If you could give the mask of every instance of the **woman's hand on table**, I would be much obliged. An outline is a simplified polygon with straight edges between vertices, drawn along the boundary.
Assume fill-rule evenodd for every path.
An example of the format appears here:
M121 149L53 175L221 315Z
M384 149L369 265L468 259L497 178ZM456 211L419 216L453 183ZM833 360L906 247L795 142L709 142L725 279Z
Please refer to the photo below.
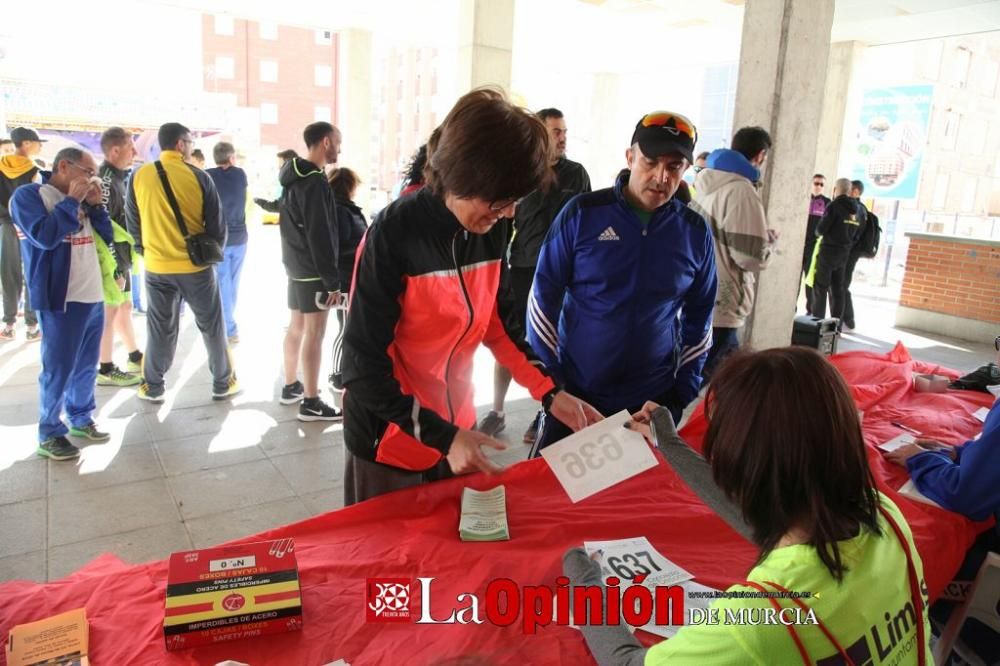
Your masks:
M914 456L929 452L938 452L947 456L950 460L955 460L956 456L954 448L945 445L935 440L925 439L921 438L914 441L886 454L886 458L895 463L901 466L905 466L908 459Z
M499 450L505 450L506 446L501 442L480 432L466 429L459 429L454 438L446 458L453 473L462 474L480 471L492 474L502 472L503 468L489 459L482 450L481 446L487 446Z
M600 421L604 418L594 407L585 401L574 396L565 391L559 391L553 398L549 411L552 416L575 432Z

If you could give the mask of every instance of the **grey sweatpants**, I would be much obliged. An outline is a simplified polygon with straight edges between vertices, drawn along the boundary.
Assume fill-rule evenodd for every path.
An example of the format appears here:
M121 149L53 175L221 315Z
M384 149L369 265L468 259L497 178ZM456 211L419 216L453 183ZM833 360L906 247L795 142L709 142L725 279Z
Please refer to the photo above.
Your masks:
M143 363L144 380L155 394L163 390L163 377L171 366L175 354L179 330L181 299L186 302L194 314L197 326L202 335L208 356L209 368L213 377L213 390L220 393L226 390L233 370L228 351L228 345L219 290L214 270L207 268L196 273L178 274L163 274L146 271L147 345Z
M16 321L19 300L23 289L24 293L24 311L25 323L29 326L37 325L37 318L31 307L27 286L24 281L20 245L14 225L10 221L0 222L0 285L3 295L3 323L13 325Z

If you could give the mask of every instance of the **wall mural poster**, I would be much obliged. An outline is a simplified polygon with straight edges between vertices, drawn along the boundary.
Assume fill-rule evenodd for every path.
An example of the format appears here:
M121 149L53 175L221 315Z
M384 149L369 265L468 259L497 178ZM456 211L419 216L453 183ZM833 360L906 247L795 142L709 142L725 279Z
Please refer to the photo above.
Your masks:
M923 153L926 147L931 104L933 96L933 85L912 85L868 89L864 91L852 157L852 178L865 182L865 196L909 200L916 199Z

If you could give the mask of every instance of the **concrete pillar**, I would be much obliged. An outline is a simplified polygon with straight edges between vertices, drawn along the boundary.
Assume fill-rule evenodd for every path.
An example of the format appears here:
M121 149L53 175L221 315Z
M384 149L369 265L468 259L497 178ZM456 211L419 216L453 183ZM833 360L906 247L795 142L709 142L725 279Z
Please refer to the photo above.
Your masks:
M831 43L825 84L814 173L825 174L828 185L826 193L829 197L833 181L841 175L840 164L846 115L854 113L855 108L850 99L851 85L854 69L866 47L864 43L856 41ZM803 180L803 189L808 188L808 183Z
M514 15L514 0L460 0L459 5L459 29L456 88L459 95L479 86L490 85L501 87L505 92L509 92L511 80Z
M343 136L343 142L340 163L356 172L363 181L356 194L356 204L367 209L370 186L378 181L373 171L371 143L372 131L372 37L369 31L357 29L349 29L338 32L338 79L336 123Z
M734 130L744 126L759 125L768 130L774 143L764 170L761 194L770 227L781 231L779 253L759 276L755 309L747 323L743 340L757 349L789 345L798 289L807 212L808 180L814 167L824 88L816 83L825 80L834 5L834 0L746 0L737 91L735 103Z

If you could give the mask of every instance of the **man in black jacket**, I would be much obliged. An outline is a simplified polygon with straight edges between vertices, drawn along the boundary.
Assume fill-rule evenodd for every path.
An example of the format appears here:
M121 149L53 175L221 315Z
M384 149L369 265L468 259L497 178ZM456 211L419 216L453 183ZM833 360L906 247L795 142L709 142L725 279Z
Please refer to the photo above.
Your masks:
M827 300L829 295L831 316L841 319L844 313L845 301L846 268L850 251L859 235L863 221L856 202L850 196L851 181L845 178L837 179L834 188L834 199L828 206L816 229L816 234L819 239L820 247L816 261L813 290L812 316L825 319Z
M329 123L320 121L306 126L303 136L308 150L307 157L289 159L281 169L279 179L284 191L280 201L280 227L282 246L282 257L288 277L288 306L292 314L284 342L285 384L279 401L284 405L301 401L297 418L302 421L336 421L342 419L342 412L324 403L319 397L318 380L329 309L339 304L341 299L340 282L338 271L338 237L329 231L337 225L335 207L323 165L336 163L340 151L341 132ZM302 381L297 380L297 367L301 355Z
M859 180L851 180L850 197L854 200L858 210L858 215L860 223L855 242L849 252L845 268L844 301L843 323L846 328L851 330L855 329L855 315L852 296L850 289L856 264L863 254L859 242L864 235L871 214L861 200L865 185Z
M812 178L812 186L807 223L807 228L802 259L802 270L801 274L803 277L809 274L817 239L815 231L818 224L831 200L823 194L825 186L825 177L821 174L815 174ZM812 315L813 288L807 283L805 287L806 305L806 313Z
M578 194L592 191L589 175L583 165L566 158L567 128L563 113L555 108L545 108L535 114L545 124L549 137L549 162L556 180L545 189L536 189L518 203L514 217L514 235L510 248L508 276L516 305L516 311L522 336L526 328L525 318L537 261L541 246L555 217L569 199ZM477 429L492 437L505 429L504 401L513 376L501 363L496 363L494 375L494 399L493 410L479 422ZM523 437L525 443L534 443L538 421L537 416Z
M37 181L40 177L39 170L33 159L41 150L43 141L34 130L18 127L11 132L11 138L15 147L15 152L0 158L0 237L2 244L0 251L0 282L3 294L3 326L0 330L0 341L13 339L19 300L24 293L24 313L27 341L36 341L40 339L40 331L36 315L30 304L30 296L24 280L19 238L8 209L9 202L15 190L22 185Z

